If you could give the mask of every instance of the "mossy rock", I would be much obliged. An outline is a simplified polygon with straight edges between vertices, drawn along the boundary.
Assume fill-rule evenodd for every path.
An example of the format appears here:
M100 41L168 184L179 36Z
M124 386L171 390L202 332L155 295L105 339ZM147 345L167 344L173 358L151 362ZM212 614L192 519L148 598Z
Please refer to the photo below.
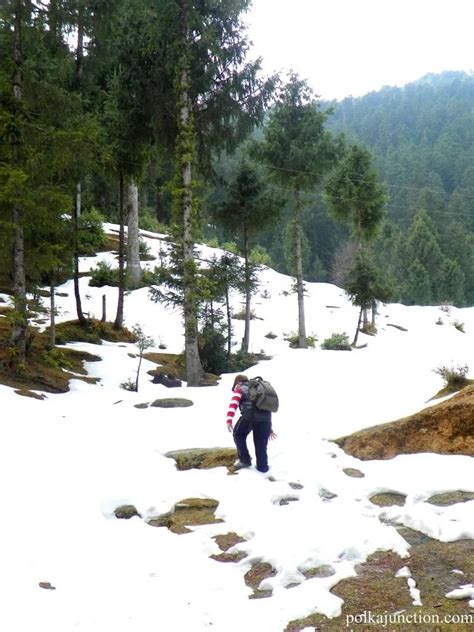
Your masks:
M448 506L459 503L462 503L474 500L474 492L461 491L451 491L438 494L432 496L426 501L429 503L438 506Z
M193 526L223 522L222 519L215 519L215 512L219 502L213 499L199 498L190 498L179 501L171 511L156 517L147 520L148 525L156 527L166 527L171 531L178 534L184 534L190 532L189 526Z
M406 496L402 494L387 492L385 493L381 493L371 496L369 500L374 504L381 507L398 506L403 506L406 501Z
M151 403L151 407L168 408L180 408L193 406L194 404L191 400L184 398L163 398L155 400Z
M272 577L276 575L276 571L269 562L259 561L255 561L247 572L244 577L245 584L253 589L253 593L249 597L249 599L255 599L271 597L273 591L268 589L260 589L259 587L262 581L267 578Z
M114 514L117 519L130 519L136 516L141 518L141 516L134 505L123 505L118 507L114 510Z
M364 478L365 474L358 469L354 468L344 468L343 471L347 476L354 478Z
M201 469L209 469L217 467L232 467L237 457L237 451L233 448L217 448L197 448L172 451L165 454L166 457L175 459L178 470Z

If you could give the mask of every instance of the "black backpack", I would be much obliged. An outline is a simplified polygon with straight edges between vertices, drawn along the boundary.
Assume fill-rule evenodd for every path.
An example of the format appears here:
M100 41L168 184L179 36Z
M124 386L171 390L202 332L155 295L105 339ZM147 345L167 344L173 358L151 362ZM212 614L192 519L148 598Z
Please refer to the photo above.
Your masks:
M257 408L263 410L271 412L277 412L279 407L279 401L277 393L271 384L267 381L262 379L263 378L259 376L249 380L248 391L248 396Z

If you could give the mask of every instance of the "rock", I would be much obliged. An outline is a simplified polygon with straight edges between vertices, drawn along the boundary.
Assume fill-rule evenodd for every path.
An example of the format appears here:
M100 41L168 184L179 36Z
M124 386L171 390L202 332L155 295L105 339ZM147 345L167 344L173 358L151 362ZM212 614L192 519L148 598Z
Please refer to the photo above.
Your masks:
M149 407L150 405L151 404L144 402L146 403L142 403L136 404L133 406L138 409L145 409Z
M233 448L195 448L193 449L187 449L168 452L164 455L169 458L173 458L176 462L178 470L201 469L208 469L225 466L231 469L237 457L237 451Z
M151 404L152 407L171 408L185 407L189 407L193 405L193 403L191 400L183 398L163 398L153 401Z
M40 588L48 590L56 590L56 587L52 586L50 582L44 582L42 581L38 584Z
M117 519L129 519L136 516L141 517L134 505L123 505L118 507L114 510L114 514Z
M344 468L343 471L347 476L355 478L363 478L365 477L364 473L357 469L353 468Z
M396 506L403 506L406 500L406 496L402 494L392 493L380 493L374 495L370 497L370 501L374 504L381 507Z
M434 495L430 497L427 501L429 503L438 506L447 506L452 505L458 503L466 502L474 500L474 492L469 492L461 491L452 491Z
M218 523L224 521L215 518L215 511L219 502L213 499L197 498L190 498L179 501L170 512L148 519L147 523L152 526L159 527L166 527L171 531L178 534L189 533L191 530L187 526Z
M248 570L244 577L245 584L253 589L253 594L249 596L249 599L253 599L271 597L273 591L259 588L261 582L265 579L276 575L276 570L269 563L260 561L254 561L249 571Z
M411 416L392 422L365 429L348 436L337 439L336 442L345 452L363 460L374 459L388 459L400 454L428 452L443 454L458 454L474 456L474 384L464 388L450 399L425 409Z
M156 372L151 383L155 384L159 384L163 385L168 388L173 388L182 386L182 382L179 378L174 378L166 374L161 372Z

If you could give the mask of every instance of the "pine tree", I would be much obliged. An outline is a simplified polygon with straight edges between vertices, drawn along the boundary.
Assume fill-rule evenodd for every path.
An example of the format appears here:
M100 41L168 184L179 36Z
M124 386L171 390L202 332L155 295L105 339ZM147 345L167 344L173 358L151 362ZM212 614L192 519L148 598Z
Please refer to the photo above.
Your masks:
M307 348L304 303L303 236L302 225L302 213L305 202L304 193L315 189L321 182L324 176L334 164L340 148L325 129L325 124L331 111L321 111L308 84L293 74L280 93L276 103L271 110L263 132L263 140L257 145L256 154L268 168L270 178L275 182L286 187L291 198L293 221L293 242L294 246L296 286L298 305L298 326L299 348Z

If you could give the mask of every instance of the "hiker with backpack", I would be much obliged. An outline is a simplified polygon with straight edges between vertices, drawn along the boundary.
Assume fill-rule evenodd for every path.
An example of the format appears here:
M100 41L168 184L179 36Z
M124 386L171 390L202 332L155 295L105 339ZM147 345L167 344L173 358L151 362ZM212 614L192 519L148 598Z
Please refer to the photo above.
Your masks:
M235 377L232 389L233 394L228 409L226 422L228 430L232 432L239 459L236 469L251 467L251 458L247 445L247 437L252 432L254 441L257 470L264 473L269 469L268 463L267 448L268 440L277 438L272 429L272 412L278 411L278 397L275 391L268 382L259 377L250 380L246 375L239 374ZM234 426L234 418L238 408L240 412L240 416Z

